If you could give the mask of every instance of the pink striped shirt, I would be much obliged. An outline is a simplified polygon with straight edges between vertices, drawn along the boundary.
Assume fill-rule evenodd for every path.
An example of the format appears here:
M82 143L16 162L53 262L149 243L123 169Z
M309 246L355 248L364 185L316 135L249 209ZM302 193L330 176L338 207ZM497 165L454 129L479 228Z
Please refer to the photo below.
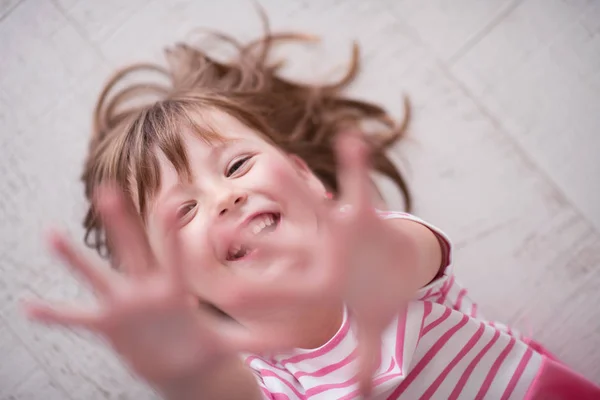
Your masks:
M541 347L536 351L532 343L506 326L481 319L476 305L469 297L466 290L459 285L452 274L450 240L438 229L409 214L382 211L381 218L405 218L424 224L437 235L443 250L443 267L439 276L430 284L420 290L416 300L390 324L382 338L381 363L373 379L374 397L384 399L521 399L535 395L531 390L532 383L540 380L539 373L547 359ZM336 335L320 348L309 350L301 349L267 358L251 356L245 360L255 373L265 398L277 400L306 399L354 399L359 397L355 376L357 369L355 326L349 313L345 312L343 322Z

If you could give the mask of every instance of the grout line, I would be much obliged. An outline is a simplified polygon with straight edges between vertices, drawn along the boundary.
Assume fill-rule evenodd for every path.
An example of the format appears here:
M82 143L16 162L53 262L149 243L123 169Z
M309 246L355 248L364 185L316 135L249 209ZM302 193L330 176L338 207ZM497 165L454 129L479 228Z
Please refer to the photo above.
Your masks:
M59 4L57 0L50 0L54 6L81 37L93 50L99 58L101 60L105 62L107 61L104 55L94 42L89 38L85 31L77 21L71 17L71 15Z
M70 400L74 400L66 389L58 379L54 375L48 365L39 358L36 352L34 352L27 342L24 341L17 333L4 316L0 315L0 321L3 322L7 329L9 330L13 337L15 339L24 347L32 358L36 361L37 367L47 374L52 381L56 388L60 390L63 395L66 395L66 398ZM22 380L14 384L15 387L26 381L27 377Z
M509 5L499 11L491 20L488 24L484 26L481 30L470 37L466 41L453 55L448 58L447 62L449 66L452 66L480 41L485 36L490 32L511 13L518 6L525 0L513 0Z
M18 7L23 3L26 1L24 0L18 0L17 2L7 9L5 13L1 15L0 16L0 22L1 22L5 19Z
M600 230L588 219L583 211L574 203L569 195L563 190L546 170L534 160L522 145L514 136L510 134L498 118L473 94L461 80L454 76L446 64L439 62L439 66L445 73L448 78L457 85L460 90L473 102L475 106L493 125L497 127L502 134L512 143L518 153L530 166L534 168L549 185L558 193L562 196L565 202L573 209L574 213L582 219L593 232L600 236Z

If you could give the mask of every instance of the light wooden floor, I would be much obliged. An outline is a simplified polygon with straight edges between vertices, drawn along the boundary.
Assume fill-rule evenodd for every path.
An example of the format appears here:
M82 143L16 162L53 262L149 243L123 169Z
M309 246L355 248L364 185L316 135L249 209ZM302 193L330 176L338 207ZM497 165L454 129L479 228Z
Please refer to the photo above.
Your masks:
M296 56L287 72L296 77L335 76L349 56L351 39L358 39L363 49L364 69L352 92L370 100L381 102L401 116L401 93L410 95L415 105L415 120L410 137L397 152L416 192L416 213L446 230L454 240L456 272L488 317L506 321L533 335L584 375L600 383L600 126L600 0L343 0L262 0L275 29L294 29L322 34L324 43L313 48L295 46L289 51ZM86 292L46 253L42 240L43 228L57 223L81 237L82 189L78 179L85 150L93 101L105 78L118 64L159 57L163 45L182 38L196 26L210 26L247 38L260 34L260 24L250 1L150 0L0 0L0 271L0 399L142 399L146 389L132 382L112 356L82 335L32 326L18 313L18 299L24 295L64 299L90 299Z

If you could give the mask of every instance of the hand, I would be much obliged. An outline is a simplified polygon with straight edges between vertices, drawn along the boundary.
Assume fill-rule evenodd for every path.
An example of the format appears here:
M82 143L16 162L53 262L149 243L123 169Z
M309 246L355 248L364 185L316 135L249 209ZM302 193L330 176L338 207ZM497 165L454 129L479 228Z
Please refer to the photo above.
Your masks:
M351 311L358 327L359 351L359 384L364 395L371 391L372 377L379 364L382 333L408 303L420 286L415 268L419 260L415 242L411 236L388 221L383 220L378 216L372 203L372 185L369 177L368 158L366 146L359 138L348 135L338 140L337 151L340 164L339 177L341 197L333 202L317 199L301 187L285 187L295 196L310 204L317 211L319 222L319 234L311 238L303 237L272 237L267 244L249 235L243 239L260 250L273 275L271 285L291 297L321 298L326 295L342 298ZM269 287L263 287L254 291L268 295ZM290 259L303 261L294 264L285 264Z
M419 274L416 268L419 264L419 252L414 237L394 224L379 217L372 202L372 184L370 179L367 149L363 142L357 138L348 135L340 140L337 147L339 162L340 199L328 219L331 257L334 266L344 280L343 295L346 303L356 318L359 344L359 382L362 394L370 394L373 374L379 365L381 349L381 336L390 323L408 304L420 287Z
M256 339L241 327L216 316L206 310L199 309L197 298L190 296L186 286L178 249L178 240L173 218L166 216L166 226L169 237L167 262L159 266L151 251L139 219L133 210L127 207L123 195L113 189L104 189L100 193L97 203L115 254L123 267L125 274L96 267L86 259L60 234L51 234L50 246L66 264L83 277L96 293L99 303L95 310L69 306L53 306L43 303L26 303L26 312L33 319L47 324L84 328L105 338L137 374L155 386L167 386L196 374L217 358L233 355L239 351L261 352L268 348L264 340Z

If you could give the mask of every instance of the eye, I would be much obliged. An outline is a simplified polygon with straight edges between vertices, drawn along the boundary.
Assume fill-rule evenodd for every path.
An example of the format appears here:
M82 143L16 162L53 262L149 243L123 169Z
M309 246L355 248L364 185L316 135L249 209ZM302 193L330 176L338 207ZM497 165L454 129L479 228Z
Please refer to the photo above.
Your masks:
M187 216L196 208L197 204L196 202L191 202L183 205L177 210L177 219L181 219L186 217Z
M226 177L229 177L236 173L240 168L244 167L248 160L250 160L251 156L244 156L244 157L234 160L229 166L225 174Z

